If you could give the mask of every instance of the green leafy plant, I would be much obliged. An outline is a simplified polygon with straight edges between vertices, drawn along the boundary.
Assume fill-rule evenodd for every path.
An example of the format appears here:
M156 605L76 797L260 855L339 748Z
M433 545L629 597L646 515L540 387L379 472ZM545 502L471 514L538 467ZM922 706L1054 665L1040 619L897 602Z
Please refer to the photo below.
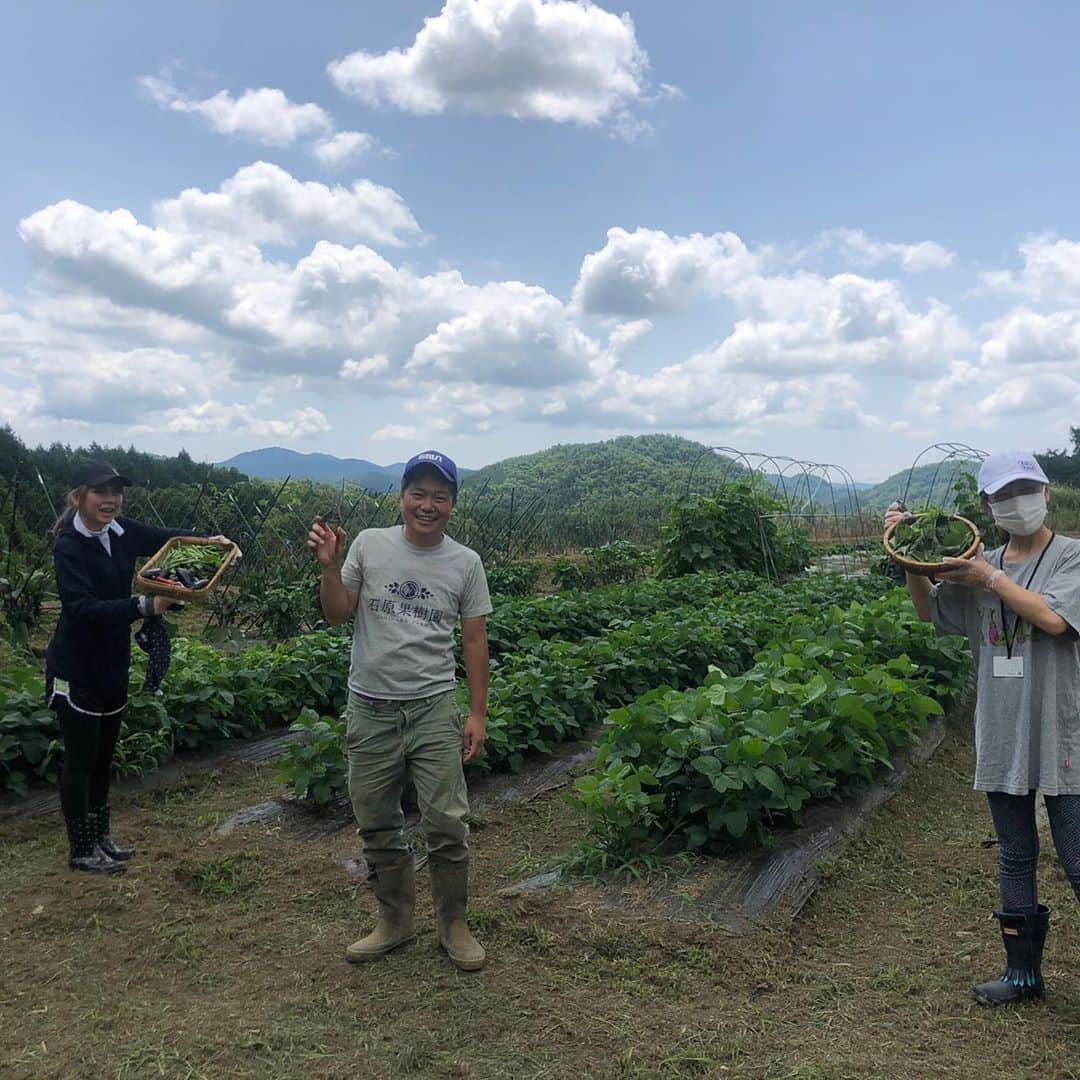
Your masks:
M997 535L996 528L991 514L983 505L978 490L976 478L972 473L965 471L957 473L952 485L952 495L955 513L970 520L975 524L988 548L994 546L994 539Z
M893 753L917 740L929 716L938 715L966 686L971 661L962 640L935 637L932 628L916 619L905 596L897 593L880 600L793 618L742 674L712 670L701 687L686 691L661 686L608 714L593 773L577 781L575 799L588 818L592 844L614 864L652 850L666 837L677 836L688 850L722 850L737 844L760 842L775 826L798 821L808 801L845 795L891 763Z
M329 716L321 716L312 709L305 708L288 730L302 734L300 741L289 744L275 765L275 774L278 780L289 785L298 797L309 799L318 805L325 805L346 790L347 766L344 754L345 720Z
M606 585L632 582L644 576L654 560L654 555L650 550L625 540L616 540L595 548L582 548L577 559L561 559L556 562L553 570L556 586L561 590L591 589Z
M492 595L511 596L528 596L535 590L542 568L537 562L509 561L488 568L486 574L489 590Z
M5 618L12 641L24 647L29 641L31 632L40 622L42 605L50 584L49 576L42 569L21 568L15 563L9 568L8 576L0 577L0 608Z
M771 576L790 574L807 565L811 554L810 544L791 526L777 527L783 506L767 493L760 482L740 480L709 496L690 496L674 504L662 532L658 572L662 576L671 577L707 570L748 570Z
M0 786L21 794L26 792L29 781L34 778L55 782L59 769L59 727L55 715L44 706L44 678L34 666L11 655L0 672Z

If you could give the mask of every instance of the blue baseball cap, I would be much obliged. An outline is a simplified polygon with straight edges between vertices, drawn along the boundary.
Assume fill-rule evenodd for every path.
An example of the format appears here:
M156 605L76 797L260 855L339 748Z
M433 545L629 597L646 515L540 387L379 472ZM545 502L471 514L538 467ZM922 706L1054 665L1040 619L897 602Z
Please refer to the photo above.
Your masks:
M427 450L414 455L405 465L402 476L403 481L417 468L425 465L433 467L456 489L458 485L457 467L453 460L443 453L433 450Z

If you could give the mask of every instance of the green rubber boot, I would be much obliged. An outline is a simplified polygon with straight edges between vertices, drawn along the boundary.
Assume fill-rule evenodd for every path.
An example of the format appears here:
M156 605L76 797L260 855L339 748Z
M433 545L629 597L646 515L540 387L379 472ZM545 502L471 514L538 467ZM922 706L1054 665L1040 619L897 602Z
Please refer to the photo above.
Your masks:
M415 863L411 852L405 859L392 863L381 863L376 866L373 887L379 910L375 926L370 934L348 946L346 953L349 962L360 963L378 959L398 947L414 939L415 875Z
M446 862L432 857L429 862L439 941L455 966L464 971L480 970L484 965L486 956L485 951L472 935L466 921L468 889L468 861Z

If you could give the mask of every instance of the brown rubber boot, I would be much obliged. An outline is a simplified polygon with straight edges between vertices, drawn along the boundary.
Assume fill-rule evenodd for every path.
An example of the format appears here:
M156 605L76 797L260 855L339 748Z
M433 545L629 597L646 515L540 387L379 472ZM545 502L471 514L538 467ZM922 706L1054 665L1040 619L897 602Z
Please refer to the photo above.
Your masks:
M466 921L466 912L468 892L468 861L446 862L432 857L429 862L439 941L453 963L461 970L474 971L483 968L485 960L485 951L472 935Z
M348 961L358 963L378 959L397 947L414 939L415 874L414 858L410 852L407 858L393 863L377 864L373 886L379 909L375 926L370 934L348 946L346 953Z

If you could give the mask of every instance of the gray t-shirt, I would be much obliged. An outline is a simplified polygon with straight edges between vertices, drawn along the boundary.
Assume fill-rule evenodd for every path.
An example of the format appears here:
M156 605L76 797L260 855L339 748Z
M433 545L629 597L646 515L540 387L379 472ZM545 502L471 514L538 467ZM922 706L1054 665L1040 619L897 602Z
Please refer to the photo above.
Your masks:
M1023 795L1034 789L1050 795L1080 794L1080 602L1080 540L1055 535L1036 573L1038 554L1021 562L1003 564L1007 577L1042 596L1050 608L1070 625L1063 635L1050 635L1031 626L1005 605L1003 618L1000 597L983 589L941 582L931 590L930 610L933 623L940 632L966 635L977 663L976 742L976 789ZM1023 658L1023 678L994 677L994 656L1007 656L1005 630L1012 641L1012 656ZM1001 566L1001 547L985 554L994 567Z
M409 701L452 689L456 686L453 632L458 617L469 618L490 614L492 609L484 570L478 553L446 536L435 548L417 547L406 540L401 526L363 530L352 543L342 566L342 581L349 590L359 593L348 685L353 692L379 698Z

